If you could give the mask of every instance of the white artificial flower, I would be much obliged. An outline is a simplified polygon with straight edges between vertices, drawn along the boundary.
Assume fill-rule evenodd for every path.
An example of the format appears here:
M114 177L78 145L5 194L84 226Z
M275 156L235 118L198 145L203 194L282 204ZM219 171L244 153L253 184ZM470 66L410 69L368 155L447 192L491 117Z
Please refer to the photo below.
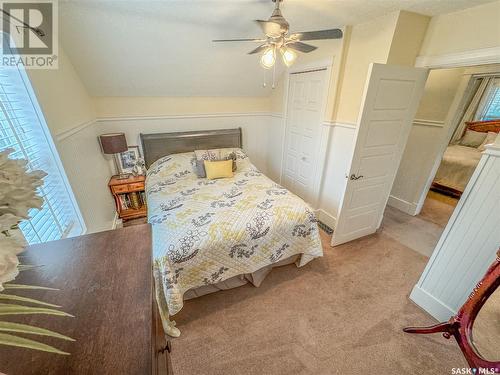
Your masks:
M29 210L33 208L40 209L44 201L37 194L38 188L43 185L43 179L47 174L42 171L27 171L27 161L20 159L10 159L9 155L15 150L11 149L0 151L0 292L5 288L1 285L14 279L18 273L18 261L17 256L23 249L25 245L22 237L19 231L11 229L18 224L21 220L29 218Z
M6 149L0 153L0 216L9 213L20 218L28 219L28 211L32 208L41 208L43 201L37 194L37 190L43 183L43 178L47 174L42 171L36 171L26 172L27 162L21 159L9 159L8 155L13 152L13 149Z
M3 284L10 281L14 280L19 273L18 268L19 260L18 262L17 254L23 250L23 246L18 240L13 237L8 237L0 234L0 292L4 290Z
M18 222L23 219L10 213L5 213L7 214L0 215L0 233L7 231L11 229L18 224Z

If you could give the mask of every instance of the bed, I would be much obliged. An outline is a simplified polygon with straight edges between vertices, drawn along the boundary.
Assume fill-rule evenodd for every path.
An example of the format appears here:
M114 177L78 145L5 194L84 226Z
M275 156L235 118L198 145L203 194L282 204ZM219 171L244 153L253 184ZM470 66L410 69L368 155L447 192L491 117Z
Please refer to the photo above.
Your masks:
M156 296L165 331L169 335L177 337L180 333L169 318L183 308L184 300L219 290L240 286L248 282L258 286L273 267L293 263L300 267L317 257L323 256L316 219L313 212L304 201L268 178L257 169L241 149L241 129L231 129L205 132L192 132L153 134L140 134L147 167L146 190L148 205L148 221L152 224L154 268ZM237 170L232 178L211 180L197 177L193 170L192 161L195 149L213 149L232 148L236 155Z
M451 144L446 149L435 177L431 189L455 197L460 197L463 192L481 157L482 152L479 148L465 146L458 144ZM500 120L487 121L468 122L466 129L486 133L491 132L498 133L500 130Z

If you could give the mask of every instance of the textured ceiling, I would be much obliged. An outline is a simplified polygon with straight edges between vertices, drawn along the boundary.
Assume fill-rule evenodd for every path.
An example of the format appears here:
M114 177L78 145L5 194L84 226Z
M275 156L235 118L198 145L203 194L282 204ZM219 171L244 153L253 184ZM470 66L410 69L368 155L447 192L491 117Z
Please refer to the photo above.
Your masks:
M245 53L256 47L254 43L213 44L210 40L218 38L261 37L260 29L253 23L252 19L267 19L270 15L274 4L269 0L242 0L212 1L208 0L120 1L81 1L60 1L60 36L62 44L91 95L96 96L266 96L270 91L263 89L264 71L258 64L258 56L249 56ZM401 9L432 15L441 14L489 2L490 0L286 0L282 6L283 13L291 25L291 31L306 31L359 23ZM310 43L320 46L322 55L332 46L332 42Z

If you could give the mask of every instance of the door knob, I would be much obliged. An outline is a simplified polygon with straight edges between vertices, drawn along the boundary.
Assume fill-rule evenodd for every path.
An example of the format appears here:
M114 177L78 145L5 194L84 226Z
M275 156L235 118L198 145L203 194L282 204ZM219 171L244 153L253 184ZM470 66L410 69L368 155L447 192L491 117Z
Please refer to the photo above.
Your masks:
M351 180L357 180L362 178L365 177L361 175L359 176L354 175L356 174L351 174L350 179Z

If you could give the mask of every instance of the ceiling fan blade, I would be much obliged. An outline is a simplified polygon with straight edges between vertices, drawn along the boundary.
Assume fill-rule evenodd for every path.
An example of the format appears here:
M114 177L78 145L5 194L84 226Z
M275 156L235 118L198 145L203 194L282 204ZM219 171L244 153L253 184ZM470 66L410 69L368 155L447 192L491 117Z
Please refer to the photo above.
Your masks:
M255 20L259 25L266 36L271 37L279 37L281 34L281 25L275 22L262 20Z
M306 32L295 33L290 36L290 38L299 40L304 41L313 40L334 39L338 39L342 38L343 34L341 29L330 29L326 30L322 30Z
M254 42L265 42L266 40L267 39L258 38L254 38L252 39L248 38L245 38L241 39L222 39L212 40L212 42L241 42L245 41Z
M304 43L300 42L296 41L298 42L294 42L288 43L287 42L286 47L300 52L307 53L311 52L317 49L317 47Z
M270 46L266 43L267 44L263 44L253 50L248 53L249 55L258 53L265 50Z

